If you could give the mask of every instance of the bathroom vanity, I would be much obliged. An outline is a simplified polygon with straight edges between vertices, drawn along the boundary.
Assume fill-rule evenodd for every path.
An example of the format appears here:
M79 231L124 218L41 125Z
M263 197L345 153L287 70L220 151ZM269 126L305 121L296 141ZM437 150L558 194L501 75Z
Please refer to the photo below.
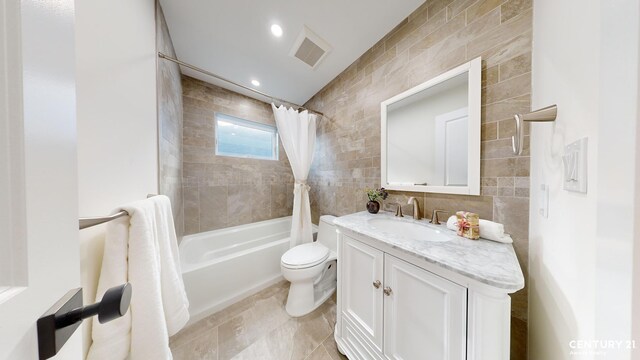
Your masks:
M340 350L352 360L386 359L491 360L510 359L510 294L524 287L524 278L512 245L483 240L469 240L458 236L443 225L431 225L425 220L395 217L389 213L372 214L361 212L337 218L335 222L338 234L338 275L337 318L335 338Z

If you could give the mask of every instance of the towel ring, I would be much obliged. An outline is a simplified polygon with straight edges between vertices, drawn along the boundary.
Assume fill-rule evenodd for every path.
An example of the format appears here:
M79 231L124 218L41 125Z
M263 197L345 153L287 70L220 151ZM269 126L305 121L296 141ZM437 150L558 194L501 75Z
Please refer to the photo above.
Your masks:
M514 114L515 124L515 134L512 138L512 148L515 155L520 155L522 154L524 139L524 121L531 122L548 122L555 121L557 116L557 105L553 105L525 114Z

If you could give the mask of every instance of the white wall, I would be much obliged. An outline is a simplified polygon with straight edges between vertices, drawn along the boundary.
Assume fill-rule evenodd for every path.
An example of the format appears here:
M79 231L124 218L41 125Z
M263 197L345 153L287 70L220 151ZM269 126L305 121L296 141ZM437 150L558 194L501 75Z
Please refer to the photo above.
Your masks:
M531 139L530 272L529 354L531 359L628 359L631 355L628 349L605 349L606 355L598 357L591 353L571 355L570 340L631 340L633 242L634 238L634 195L637 190L635 165L637 156L638 96L639 3L635 0L601 1L562 0L535 0L534 5L534 21L532 107L537 108L554 103L558 105L558 117L555 124L533 124ZM562 156L563 146L583 137L588 137L588 194L569 193L562 189ZM550 185L548 220L539 215L540 184Z
M156 92L155 0L97 0L76 2L78 158L79 202L79 216L97 216L107 214L121 204L146 198L147 193L158 193ZM86 303L93 302L101 263L104 229L103 225L81 231L81 253L82 281ZM85 329L85 351L89 343L88 329Z

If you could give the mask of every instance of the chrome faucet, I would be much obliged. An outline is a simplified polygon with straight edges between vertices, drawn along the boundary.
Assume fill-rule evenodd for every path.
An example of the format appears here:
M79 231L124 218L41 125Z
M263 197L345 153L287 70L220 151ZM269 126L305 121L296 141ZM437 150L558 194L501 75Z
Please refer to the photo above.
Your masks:
M419 215L420 210L419 208L419 204L416 198L414 197L409 197L407 204L411 205L412 203L413 205L413 219L418 220L420 219L420 213Z
M446 212L448 211L435 209L434 211L433 209L432 216L430 222L431 223L435 225L440 225L439 219L438 218L438 214L441 213L448 213Z

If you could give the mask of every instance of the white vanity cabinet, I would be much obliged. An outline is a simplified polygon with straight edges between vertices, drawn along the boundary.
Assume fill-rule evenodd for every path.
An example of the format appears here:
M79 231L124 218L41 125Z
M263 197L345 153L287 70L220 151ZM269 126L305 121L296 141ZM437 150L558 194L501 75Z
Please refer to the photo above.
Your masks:
M384 335L384 354L391 359L439 359L464 360L466 349L466 323L467 289L461 286L385 253L384 272Z
M525 285L522 273L511 245L455 238L443 243L426 243L422 240L408 240L398 235L374 229L372 220L387 216L356 213L336 219L338 238L338 271L336 341L340 350L351 360L508 360L510 341L510 294ZM399 221L422 223L404 219Z
M344 315L374 349L378 352L382 352L383 330L383 280L384 252L357 241L346 238L339 250L344 260L343 265L343 273L348 275L342 277L341 288L342 311Z
M351 359L416 359L461 360L465 359L466 344L466 325L467 289L463 287L352 238L343 235L340 250L342 271L339 293L343 319L341 323L346 342L353 351L349 354Z

